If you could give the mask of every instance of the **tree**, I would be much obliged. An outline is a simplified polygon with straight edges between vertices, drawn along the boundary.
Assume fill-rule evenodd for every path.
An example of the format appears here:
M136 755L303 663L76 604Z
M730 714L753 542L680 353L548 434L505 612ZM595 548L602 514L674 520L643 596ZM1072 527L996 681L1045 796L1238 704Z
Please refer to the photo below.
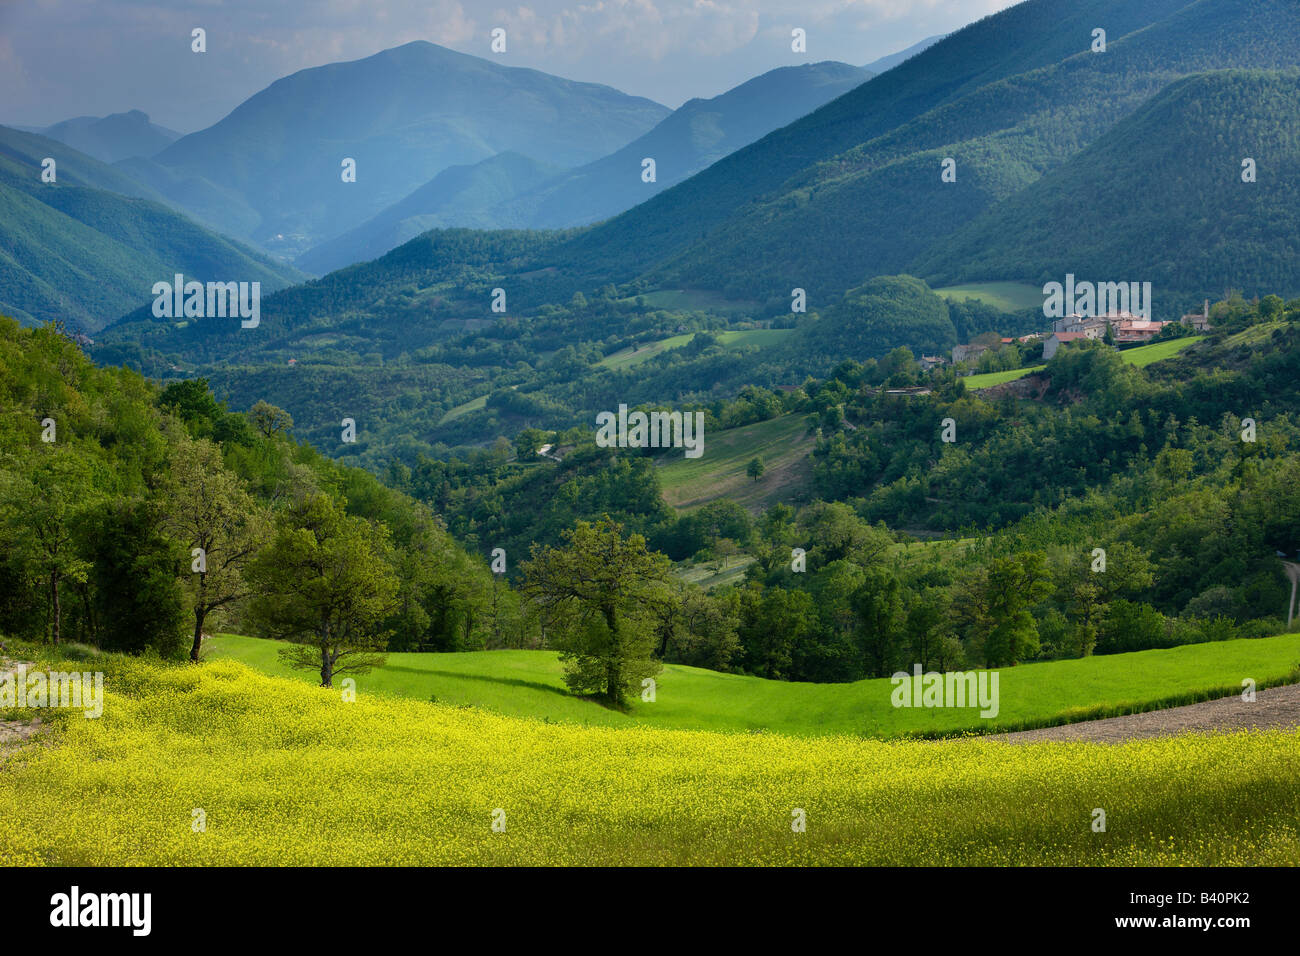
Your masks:
M210 441L179 438L171 466L163 487L165 528L190 551L192 561L186 589L193 618L193 636L190 659L198 663L206 618L247 595L243 571L267 532L267 521L237 476L225 468L220 449Z
M253 405L248 414L248 419L260 434L269 439L280 433L287 433L291 431L294 424L291 415L283 409L263 400L259 401Z
M514 443L514 447L517 458L521 461L529 461L536 457L540 448L546 443L548 433L536 428L529 427L524 429L517 434Z
M903 615L900 583L891 571L873 568L868 574L867 580L853 595L851 601L857 625L857 641L867 673L877 677L886 677L893 671L904 643Z
M642 680L658 672L661 665L651 657L655 638L654 604L671 581L671 563L664 555L648 550L644 538L636 533L624 539L621 526L606 515L594 524L582 521L563 533L564 546L535 548L523 568L524 592L538 604L553 647L559 648L567 685L573 693L599 695L613 706L622 706L630 689L639 688Z
M333 676L343 673L364 673L383 663L387 636L380 625L395 606L399 582L392 568L393 557L386 526L345 514L340 504L325 494L316 492L286 509L274 538L249 566L248 577L257 594L249 606L249 622L266 636L292 642L295 646L281 650L281 658L294 667L320 670L322 687L332 687Z
M987 609L992 628L984 644L985 666L992 667L1015 663L1037 653L1040 647L1036 623L1029 609L1050 592L1051 585L1046 575L1046 561L1043 552L1029 552L1019 555L991 559L987 573Z
M909 652L914 663L919 663L925 671L932 670L945 656L949 656L950 642L956 637L951 633L950 616L951 597L941 588L931 587L926 589L912 599L907 611L904 628Z
M764 473L765 467L761 457L756 456L748 462L746 469L747 475L756 483Z
M84 581L90 566L74 546L75 523L79 515L94 506L99 497L93 467L88 459L66 446L53 445L44 447L20 458L14 471L0 475L0 524L6 544L17 554L19 562L31 576L41 579L48 589L51 642L60 644L62 619L61 588L65 578Z
M90 561L89 582L94 614L99 623L95 631L96 643L105 650L137 654L151 649L168 660L183 657L186 645L186 597L176 571L184 555L179 545L166 532L158 501L150 499L112 498L104 501L91 513L86 513L82 531Z

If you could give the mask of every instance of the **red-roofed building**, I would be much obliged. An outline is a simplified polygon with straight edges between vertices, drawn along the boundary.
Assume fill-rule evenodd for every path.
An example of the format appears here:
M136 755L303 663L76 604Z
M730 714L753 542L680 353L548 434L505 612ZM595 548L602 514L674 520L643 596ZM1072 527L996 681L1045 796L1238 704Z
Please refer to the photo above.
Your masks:
M1043 360L1049 360L1054 356L1061 346L1073 342L1094 337L1084 332L1055 332L1044 341L1043 354Z

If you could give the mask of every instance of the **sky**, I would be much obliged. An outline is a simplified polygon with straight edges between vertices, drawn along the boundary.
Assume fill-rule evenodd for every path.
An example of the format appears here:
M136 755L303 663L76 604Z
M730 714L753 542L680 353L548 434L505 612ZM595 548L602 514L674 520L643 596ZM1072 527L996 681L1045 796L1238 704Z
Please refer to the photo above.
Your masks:
M947 33L1011 5L1018 0L539 0L505 4L475 0L5 0L0 0L0 124L44 126L73 117L142 109L157 123L183 133L207 127L276 79L305 68L362 57L415 40L427 40L461 51L578 80L603 83L675 108L691 97L712 97L774 67L834 59L860 66L932 35ZM198 26L206 31L207 53L191 52L191 31ZM506 53L491 53L491 33L497 26L506 29ZM806 30L807 53L791 51L791 29Z

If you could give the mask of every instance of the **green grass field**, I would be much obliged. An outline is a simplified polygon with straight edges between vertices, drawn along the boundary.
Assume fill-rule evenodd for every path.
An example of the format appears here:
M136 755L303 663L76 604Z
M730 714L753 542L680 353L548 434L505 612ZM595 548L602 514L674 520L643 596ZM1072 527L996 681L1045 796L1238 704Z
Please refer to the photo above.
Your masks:
M676 573L681 580L709 589L727 584L736 583L743 579L746 569L756 560L751 556L738 554L729 558L725 567L720 568L715 560L679 566Z
M995 741L903 742L564 725L412 700L366 696L350 702L338 691L266 676L230 660L194 666L106 657L95 664L106 673L103 717L89 721L67 711L52 711L41 738L0 758L0 865L815 865L1285 865L1300 861L1300 732L1186 736L1109 746L1090 744L1010 745ZM1093 832L1090 823L1098 806L1108 812L1105 833Z
M658 679L655 702L635 701L627 714L567 694L557 654L547 651L491 651L447 654L390 654L386 666L356 680L358 692L471 705L513 716L604 726L631 726L728 731L768 731L801 736L840 734L887 737L911 734L936 735L1026 728L1152 709L1161 704L1190 702L1240 691L1242 679L1253 678L1260 687L1287 681L1300 667L1300 633L1269 638L1194 645L1170 649L1021 665L999 671L1000 712L995 719L984 719L973 709L911 709L891 706L892 683L884 678L836 685L782 682L668 664ZM275 642L221 634L208 644L208 657L234 659L267 673L318 683L318 675L287 670L278 660Z
M1023 283L1013 282L990 282L966 284L932 290L937 294L946 298L962 301L977 299L992 307L1004 312L1013 312L1039 308L1043 305L1044 296L1041 288Z
M766 421L705 435L703 455L693 460L675 453L661 458L658 470L665 500L678 509L690 510L722 496L752 510L758 510L806 491L811 477L810 453L815 440L807 434L806 416L789 414ZM761 458L766 470L757 483L746 474L746 466L755 455Z
M1119 353L1126 362L1140 368L1171 357L1190 345L1203 340L1204 336L1190 336L1185 338L1166 341L1123 350ZM1043 370L1046 366L1040 365L1029 368L973 375L964 379L967 388L973 390L991 387L1029 375Z
M1009 382L1043 370L1046 366L1040 365L1034 367L979 374L968 376L963 379L968 390L975 390L987 388Z
M455 407L446 412L440 420L438 424L443 424L461 417L471 412L485 408L488 395L483 395Z
M692 332L673 336L634 348L624 349L606 356L598 364L603 367L617 370L634 367L659 354L688 344L696 333ZM744 346L764 347L779 344L793 329L743 329L722 331L713 334L725 348L738 348Z

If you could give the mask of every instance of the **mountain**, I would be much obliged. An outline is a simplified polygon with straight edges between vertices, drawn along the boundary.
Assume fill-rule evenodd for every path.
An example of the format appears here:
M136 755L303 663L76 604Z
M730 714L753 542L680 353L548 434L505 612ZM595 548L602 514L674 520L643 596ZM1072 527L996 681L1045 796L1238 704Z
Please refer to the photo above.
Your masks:
M1236 288L1248 297L1273 293L1300 295L1300 98L1300 73L1224 71L1195 76L1175 83L1078 154L1015 195L988 210L920 257L916 267L936 285L1012 276L1038 285L1072 272L1088 280L1152 282L1154 290L1184 289L1196 299ZM1243 182L1243 158L1255 160L1257 181Z
M266 293L302 279L300 272L200 226L165 204L160 196L118 170L52 139L0 126L0 312L31 322L57 319L92 332L125 313L151 300L152 285L181 273L191 280L260 281ZM55 159L56 182L41 182L42 160L47 157Z
M426 42L413 42L363 59L307 69L276 81L207 129L182 137L152 159L183 180L193 178L239 195L258 220L250 226L243 214L215 222L223 231L291 256L366 221L451 166L473 164L503 151L518 151L541 163L570 168L604 156L650 129L670 112L662 105L600 85L573 81L464 54ZM356 182L343 182L344 160L356 162ZM220 211L208 208L208 222Z
M146 113L137 110L101 117L79 117L58 123L43 130L44 135L107 163L138 156L152 156L179 138L180 134L150 122Z
M365 224L304 254L296 260L300 267L319 273L377 256L428 229L438 227L507 228L563 228L595 222L624 211L701 170L766 133L805 114L870 78L869 72L843 63L827 62L774 69L714 98L690 100L644 135L611 154L579 168L538 179L544 165L515 154L504 160L489 159L473 167L454 167ZM642 160L648 156L656 160L656 182L642 180Z
M425 185L365 223L306 252L295 263L306 271L322 275L353 263L377 258L408 240L434 228L457 226L476 228L493 228L497 225L490 211L497 204L552 178L560 171L557 167L541 163L509 150L475 164L449 167Z
M795 287L805 287L815 308L874 275L902 272L933 243L1063 162L1179 77L1223 67L1284 69L1300 55L1300 25L1291 0L1161 0L1135 4L1113 0L1030 0L970 25L814 112L753 143L647 202L566 242L551 264L591 284L643 277L645 287L706 289L764 299L772 308ZM1107 25L1107 52L1090 53L1091 31L1100 23ZM941 183L940 163L949 156L957 161L957 183Z
M1287 68L1300 56L1300 23L1290 0L1201 0L1129 34L1109 36L1106 53L1078 52L1053 65L983 87L791 178L775 194L759 199L663 269L666 281L705 289L719 286L777 297L800 285L820 304L872 275L917 271L914 260L988 208L1016 194L1077 153L1180 77L1222 68ZM956 162L957 182L941 181L941 164L949 157ZM946 45L944 41L890 73L904 71ZM1179 166L1197 161L1194 151L1170 159ZM1148 188L1141 178L1127 184L1132 192Z
M935 35L922 40L905 49L878 59L863 66L864 70L874 75L882 73L896 66L923 51L943 39L947 35Z
M496 210L501 226L534 228L561 228L594 222L624 211L700 171L765 134L808 113L871 78L870 72L843 63L829 61L774 69L711 99L691 99L643 136L610 155L567 174L507 203L506 208ZM656 182L648 183L642 180L642 161L653 157L656 165Z

